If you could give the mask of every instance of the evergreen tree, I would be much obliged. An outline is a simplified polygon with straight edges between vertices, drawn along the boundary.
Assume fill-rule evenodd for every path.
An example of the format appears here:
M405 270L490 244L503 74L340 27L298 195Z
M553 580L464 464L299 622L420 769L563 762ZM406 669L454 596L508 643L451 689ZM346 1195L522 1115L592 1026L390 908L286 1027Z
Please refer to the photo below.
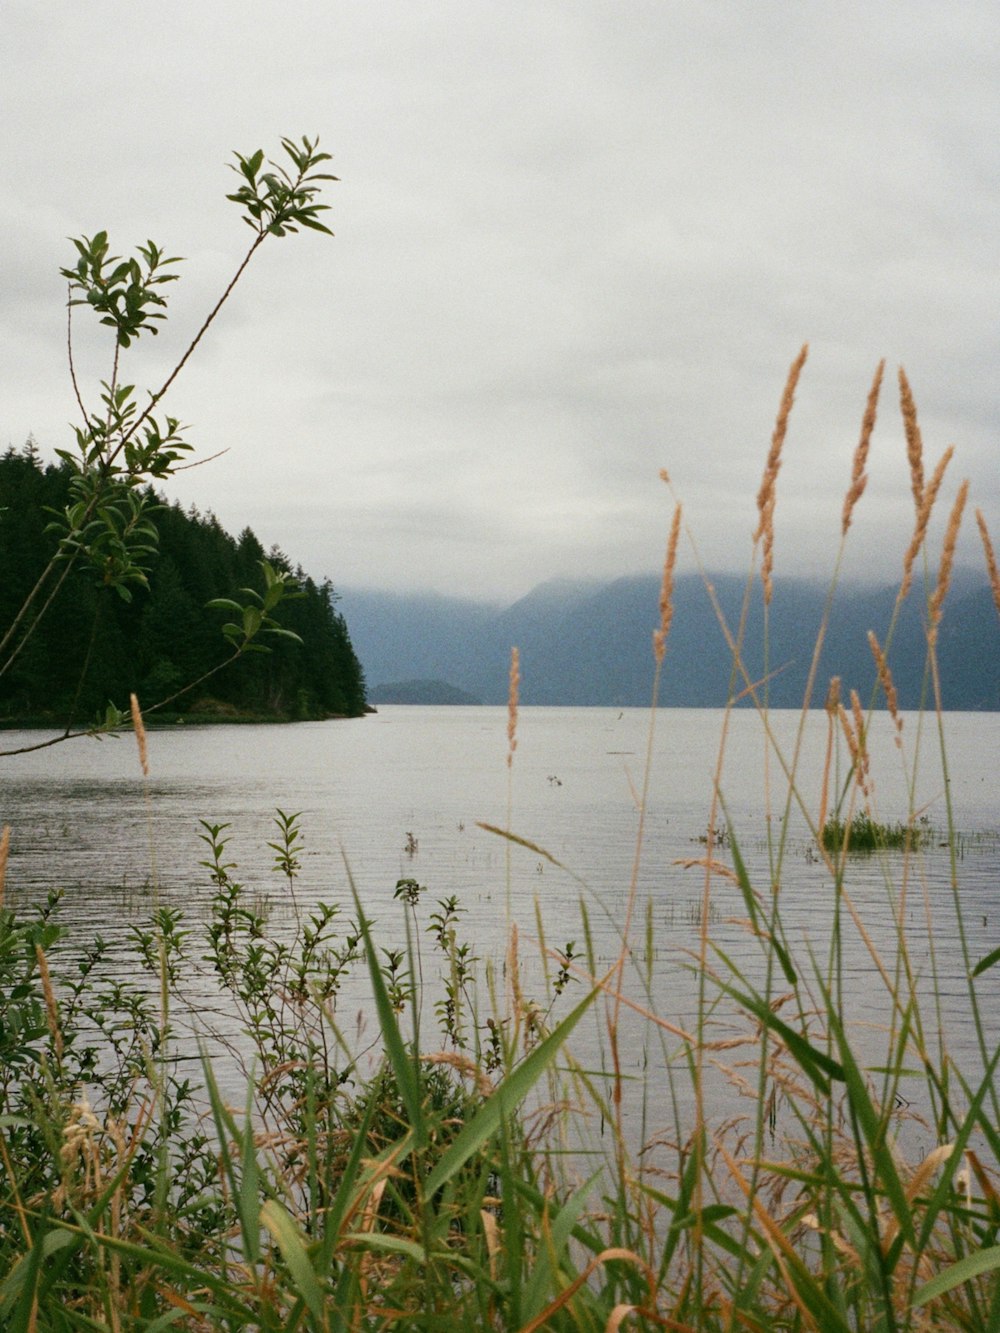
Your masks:
M241 587L263 591L262 563L266 558L277 571L293 574L299 590L281 602L281 626L299 637L271 636L268 651L246 652L229 668L180 696L170 707L177 713L236 713L285 719L359 716L365 709L365 680L329 580L318 585L276 548L268 554L249 527L234 540L213 515L166 505L150 491L144 500L155 511L159 542L151 557L147 585L136 585L127 600L113 587L101 586L83 564L72 570L10 671L0 681L0 717L7 721L36 720L78 724L105 710L109 701L122 705L134 690L147 711L218 667L234 653L220 631L228 613L205 607L215 599L232 599ZM50 521L70 503L71 469L42 463L31 439L22 450L9 449L0 458L0 569L0 627L9 624L57 547Z

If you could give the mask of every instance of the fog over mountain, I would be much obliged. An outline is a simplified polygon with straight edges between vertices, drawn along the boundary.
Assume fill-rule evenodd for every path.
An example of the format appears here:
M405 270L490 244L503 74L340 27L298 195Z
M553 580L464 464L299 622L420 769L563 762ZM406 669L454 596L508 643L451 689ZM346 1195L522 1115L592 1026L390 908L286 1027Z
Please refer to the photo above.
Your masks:
M659 575L623 577L609 583L544 582L511 606L464 599L355 590L344 591L340 604L365 671L373 703L401 698L386 686L408 685L410 697L431 702L434 696L411 687L436 682L485 704L506 702L511 645L519 647L522 677L520 698L523 705L644 706L650 703L653 682L652 631L658 622ZM783 579L770 608L765 655L764 612L759 586L752 589L746 621L743 660L754 682L768 674L771 706L801 707L827 595L826 584ZM1000 624L988 585L967 574L954 579L937 642L944 707L948 709L1000 709ZM732 658L703 580L695 574L677 579L660 700L665 705L710 707L724 704L732 687ZM867 705L877 681L867 635L870 629L886 644L898 590L843 585L834 598L811 699L814 707L823 704L831 676L840 675L845 694L854 687ZM887 653L902 708L915 708L931 687L926 674L925 601L916 586L900 609ZM711 578L720 609L735 635L746 591L745 580L730 574Z

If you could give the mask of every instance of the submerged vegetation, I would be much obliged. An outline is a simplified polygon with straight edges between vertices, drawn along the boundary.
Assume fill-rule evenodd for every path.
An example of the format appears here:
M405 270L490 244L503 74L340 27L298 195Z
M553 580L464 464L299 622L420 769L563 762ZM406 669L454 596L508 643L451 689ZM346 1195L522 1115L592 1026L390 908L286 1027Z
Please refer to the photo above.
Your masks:
M533 968L508 893L507 946L501 969L483 965L462 929L462 903L406 877L395 888L407 944L394 949L366 914L347 870L341 902L305 900L298 887L305 834L296 815L279 809L270 850L287 907L282 921L238 877L226 825L203 822L203 871L213 890L204 921L161 906L133 932L131 967L63 928L58 893L37 909L17 910L2 899L10 831L0 839L0 1327L13 1333L305 1330L314 1333L441 1329L750 1331L995 1330L1000 1324L1000 1108L996 1019L982 1004L1000 949L975 957L964 923L953 812L945 795L951 924L961 952L962 1022L979 1054L972 1069L952 1056L939 998L944 984L927 904L918 904L920 840L906 837L899 856L875 836L895 937L890 951L875 945L853 889L852 841L862 814L878 835L866 708L832 682L826 705L828 745L819 790L805 790L799 767L807 706L794 745L783 748L770 724L767 683L747 670L739 624L725 623L732 675L704 844L686 866L701 877L691 1014L664 1014L653 1001L654 925L637 898L649 780L639 785L633 877L617 924L618 954L596 957L586 897L571 942L541 944ZM80 487L112 485L107 532L92 530L98 505L83 495L50 572L102 558L109 588L141 582L142 490L160 446L142 456L113 386L104 399L118 443L84 440ZM897 606L913 592L916 561L926 560L926 733L937 733L947 774L936 649L967 490L959 487L936 562L925 545L951 452L926 476L910 385L899 378L916 517ZM744 856L742 831L726 813L724 764L729 710L746 697L756 706L766 747L759 788L770 817L762 869ZM820 943L791 929L782 892L791 810L803 819L822 859L830 929ZM296 221L315 226L311 192L265 172L258 154L239 160L239 201L259 241ZM759 577L766 607L778 596L773 565L777 480L804 348L786 384L760 490L748 598ZM669 669L676 555L685 530L679 504L670 523L658 615L651 606L651 756L661 674ZM847 1017L846 946L855 936L866 953L873 1002L881 1005L878 1057L865 1056ZM880 687L908 772L917 763L893 690L893 622L870 642ZM880 365L868 399L842 512L841 552L866 485L866 462L882 380ZM250 618L232 631L241 656L285 591L279 580L248 604ZM516 783L521 663L513 650L505 762ZM750 945L744 957L725 951L713 932L737 913ZM509 848L561 863L511 828L484 828ZM136 331L119 308L96 293L125 348ZM901 1132L900 1104L921 1102L918 1144ZM348 1024L361 982L376 1031ZM149 764L138 702L131 710L144 774ZM984 520L979 522L1000 610L1000 580ZM28 647L30 617L14 624L6 642ZM817 678L825 623L818 624L807 701ZM922 812L905 810L900 827L913 829ZM88 241L80 263L104 262ZM642 1075L625 1072L641 1046ZM307 142L299 169L316 161Z

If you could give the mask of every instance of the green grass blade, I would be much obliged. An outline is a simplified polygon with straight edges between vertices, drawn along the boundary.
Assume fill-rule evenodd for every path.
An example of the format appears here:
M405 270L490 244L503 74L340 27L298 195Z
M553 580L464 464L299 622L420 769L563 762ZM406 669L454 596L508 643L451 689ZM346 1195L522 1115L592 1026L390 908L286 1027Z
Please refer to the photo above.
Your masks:
M966 1115L952 1146L952 1153L944 1164L935 1189L924 1211L924 1219L918 1240L918 1246L921 1251L929 1240L940 1211L947 1207L954 1174L962 1160L968 1140L980 1119L982 1105L988 1093L992 1089L994 1076L1000 1056L999 1045L989 1064L979 1087L971 1101Z
M750 1011L768 1028L780 1037L803 1071L824 1095L829 1095L831 1080L845 1082L845 1072L843 1066L811 1043L801 1033L797 1032L777 1016L762 997L745 994L722 982L721 989Z
M368 1149L368 1132L375 1109L375 1099L370 1099L361 1122L356 1131L349 1156L341 1174L336 1193L325 1214L322 1247L321 1251L323 1271L329 1271L337 1244L341 1226L350 1206L363 1159Z
M311 1263L304 1238L296 1224L285 1208L276 1199L268 1199L260 1209L260 1220L277 1244L293 1282L297 1293L318 1323L323 1320L324 1297L322 1285Z
M15 1262L0 1289L2 1300L0 1307L4 1329L9 1328L12 1333L18 1333L29 1328L34 1300L44 1260L54 1247L71 1243L74 1238L58 1231L50 1231Z
M574 1192L559 1211L548 1227L544 1227L538 1247L538 1259L525 1287L521 1314L523 1319L532 1319L544 1308L552 1283L553 1276L582 1213L587 1196L602 1173L603 1168L597 1171Z
M726 817L733 865L739 887L754 931L759 931L761 925L759 908L739 846L734 826L729 818L725 804L719 796L723 811Z
M358 926L363 941L385 1052L393 1071L418 1151L427 1145L428 1136L421 1096L419 1070L415 1061L407 1051L388 993L357 889L348 868L348 876L357 913Z
M261 1178L256 1155L252 1116L252 1087L248 1086L243 1132L240 1139L240 1184L237 1202L247 1257L255 1263L260 1262Z
M429 1198L456 1173L475 1152L497 1132L502 1122L524 1098L538 1079L554 1061L561 1047L600 991L600 987L595 987L546 1038L532 1050L522 1063L512 1070L461 1131L443 1155L425 1182L425 1197Z
M357 1233L346 1233L342 1238L345 1243L352 1243L368 1250L374 1250L403 1255L422 1265L427 1264L427 1257L423 1246L405 1237L384 1233L370 1231Z
M207 1054L202 1051L202 1064L219 1146L220 1161L239 1215L245 1257L255 1264L260 1259L259 1172L256 1161L249 1107L242 1135L231 1113L225 1105ZM230 1147L232 1141L240 1143L241 1169L237 1171Z
M999 947L984 957L975 965L970 974L971 978L975 978L982 974L997 963L1000 959L1000 947Z
M914 1295L912 1307L916 1309L957 1286L981 1274L1000 1268L1000 1246L993 1246L966 1256L947 1268L919 1288Z
M838 1047L844 1071L850 1105L872 1154L872 1162L878 1178L882 1183L900 1228L901 1234L912 1246L915 1242L912 1210L908 1201L887 1141L887 1124L870 1099L867 1088L849 1045L842 1023L829 994L824 994L828 1019Z

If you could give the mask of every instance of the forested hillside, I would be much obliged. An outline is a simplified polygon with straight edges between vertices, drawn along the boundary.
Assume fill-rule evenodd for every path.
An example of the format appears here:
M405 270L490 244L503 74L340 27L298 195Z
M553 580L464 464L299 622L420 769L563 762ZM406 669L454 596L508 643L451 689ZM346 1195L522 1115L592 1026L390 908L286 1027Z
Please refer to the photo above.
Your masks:
M249 528L233 539L213 516L164 505L154 516L160 542L149 558L148 589L135 585L130 601L97 583L93 570L72 569L52 606L0 682L0 719L88 723L110 703L125 707L133 691L146 709L195 681L234 653L221 631L228 614L205 606L213 599L238 597L239 588L262 589L262 559L289 571L289 560L277 550L267 553ZM243 715L300 720L364 712L365 680L329 581L318 584L295 569L301 596L283 600L277 617L282 627L300 636L301 643L278 635L266 640L269 652L250 651L175 702L171 712L222 716ZM57 544L47 527L68 502L69 469L42 463L30 441L21 451L9 448L0 460L0 634L9 626Z

